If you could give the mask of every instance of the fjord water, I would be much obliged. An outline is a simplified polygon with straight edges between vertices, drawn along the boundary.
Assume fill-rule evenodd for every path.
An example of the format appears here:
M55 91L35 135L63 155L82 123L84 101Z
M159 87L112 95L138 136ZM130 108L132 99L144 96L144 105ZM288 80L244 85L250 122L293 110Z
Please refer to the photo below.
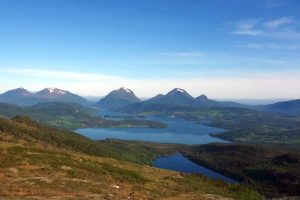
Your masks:
M152 116L143 119L153 120L165 123L169 126L163 129L149 128L88 128L75 130L79 133L94 140L115 139L130 140L145 141L165 143L197 144L205 144L213 142L226 142L226 141L209 136L210 133L217 133L224 132L224 129L198 124L194 122L170 117ZM236 181L195 163L191 161L179 153L176 153L175 155L167 157L160 157L155 159L152 163L154 167L189 173L199 173L214 179L220 179L229 183L236 183ZM106 118L118 120L125 118L135 118L137 117L126 114L113 112L105 110L100 110L98 115Z
M152 117L147 117L146 119L162 122L167 124L169 126L166 128L102 128L91 128L79 129L75 131L85 136L95 140L114 139L146 141L164 143L170 143L193 144L204 144L214 142L224 142L226 141L216 138L212 137L208 134L213 133L217 133L224 132L224 129L198 124L190 121L168 117L162 117L154 116ZM112 113L102 112L101 115L107 115L113 116L117 119L125 117L131 117L133 116L116 115L116 113Z
M219 179L229 183L236 183L238 182L221 174L213 171L209 169L195 163L191 161L182 155L181 153L177 152L176 154L171 156L165 157L160 157L154 160L152 163L153 166L159 168L172 170L187 173L197 173L202 174L209 177L213 179Z

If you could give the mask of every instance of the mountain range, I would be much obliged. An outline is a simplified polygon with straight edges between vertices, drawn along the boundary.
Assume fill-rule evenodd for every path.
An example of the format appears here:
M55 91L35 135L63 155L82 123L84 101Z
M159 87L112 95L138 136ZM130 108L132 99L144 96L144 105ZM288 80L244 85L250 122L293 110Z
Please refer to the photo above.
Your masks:
M137 100L137 98L132 91L125 93L133 100L124 102L123 94L124 92L122 88L112 92L97 103L98 107L113 109L122 108L118 111L131 112L138 111L152 111L150 110L169 108L167 109L177 108L186 109L187 107L192 108L228 107L241 108L251 109L266 112L275 113L296 115L300 114L300 100L293 100L280 102L272 104L263 105L257 106L246 105L231 101L217 101L210 99L205 95L203 94L195 98L183 89L179 88L176 88L170 91L166 94L160 94L154 97L144 101ZM107 104L102 104L103 101Z
M0 102L4 102L18 105L23 106L28 106L44 102L72 102L82 104L87 104L88 102L87 100L80 96L67 91L55 88L46 88L38 92L34 93L30 92L27 90L23 88L16 88L18 89L10 90L2 94L0 94Z
M206 95L201 95L195 98L193 97L187 92L183 89L179 88L175 88L164 95L160 94L154 97L144 101L131 104L127 105L125 108L126 111L134 110L138 109L141 110L146 109L148 110L154 107L158 108L159 107L175 107L173 106L180 107L238 107L243 108L249 106L233 102L221 101L217 101L209 99Z
M99 108L110 109L116 109L123 108L120 110L128 112L135 110L139 110L141 111L145 109L150 110L154 107L158 108L171 107L201 107L231 107L252 109L265 112L287 114L296 115L300 114L300 99L296 100L284 101L266 105L252 106L230 101L218 101L210 99L205 95L203 94L195 98L183 89L179 88L174 89L165 94L160 94L147 100L143 101L138 98L133 91L122 86L121 88L114 90L98 101L95 106ZM80 96L67 91L55 88L47 88L35 93L30 92L23 88L18 88L13 90L10 90L0 95L0 102L4 102L21 106L29 106L45 102L68 102L77 103L83 105L88 105L89 103L87 100Z

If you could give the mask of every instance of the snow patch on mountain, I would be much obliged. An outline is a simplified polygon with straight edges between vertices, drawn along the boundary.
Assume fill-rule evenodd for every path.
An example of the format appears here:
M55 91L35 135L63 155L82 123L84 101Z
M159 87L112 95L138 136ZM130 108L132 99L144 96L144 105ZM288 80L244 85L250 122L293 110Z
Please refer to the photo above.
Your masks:
M123 87L120 88L124 90L128 93L133 93L130 89Z
M48 92L50 93L54 93L54 89L50 88L47 88Z
M183 89L177 88L176 89L177 92L185 93L185 91Z
M63 95L67 92L66 91L55 88L47 88L47 89L50 94L54 94Z

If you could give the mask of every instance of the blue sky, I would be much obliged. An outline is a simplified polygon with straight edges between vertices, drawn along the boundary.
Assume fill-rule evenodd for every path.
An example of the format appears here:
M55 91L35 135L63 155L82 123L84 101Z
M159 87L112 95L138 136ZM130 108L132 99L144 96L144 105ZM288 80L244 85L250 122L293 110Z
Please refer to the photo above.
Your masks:
M294 0L129 0L0 0L0 92L20 86L36 91L45 87L56 87L70 90L79 94L96 96L105 94L111 90L123 86L133 89L138 96L149 97L159 93L164 93L175 87L182 87L195 96L204 93L213 98L300 98L300 1Z

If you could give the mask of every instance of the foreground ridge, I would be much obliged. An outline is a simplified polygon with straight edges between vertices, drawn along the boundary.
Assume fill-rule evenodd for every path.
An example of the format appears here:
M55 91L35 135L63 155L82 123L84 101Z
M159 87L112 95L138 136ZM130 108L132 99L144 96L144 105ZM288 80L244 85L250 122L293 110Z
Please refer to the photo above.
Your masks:
M177 172L153 168L146 165L140 165L109 158L109 155L114 155L114 149L107 144L97 143L71 132L58 130L50 128L26 118L19 117L13 120L0 119L0 145L0 195L1 199L109 199L205 199L261 199L261 197L254 192L238 185L231 185L218 181L214 181L202 176L181 174ZM123 153L126 142L122 143L115 143L115 145L120 144L117 148ZM107 157L95 156L101 154ZM92 144L94 148L88 150ZM80 140L80 144L75 142ZM99 144L99 148L94 149Z

